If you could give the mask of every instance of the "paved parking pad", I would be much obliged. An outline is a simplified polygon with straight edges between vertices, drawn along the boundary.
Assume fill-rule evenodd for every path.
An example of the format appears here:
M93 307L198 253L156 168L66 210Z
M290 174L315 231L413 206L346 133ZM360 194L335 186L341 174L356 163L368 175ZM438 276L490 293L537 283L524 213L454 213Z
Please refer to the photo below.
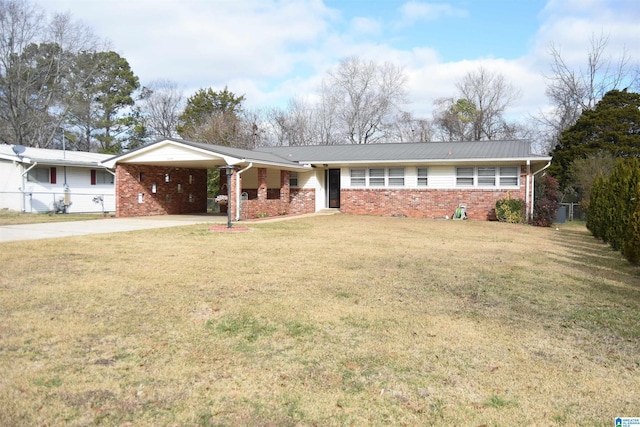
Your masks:
M54 238L95 234L100 234L179 226L198 224L215 224L226 223L226 217L219 216L175 215L167 216L126 218L111 218L82 221L25 224L0 226L0 242Z

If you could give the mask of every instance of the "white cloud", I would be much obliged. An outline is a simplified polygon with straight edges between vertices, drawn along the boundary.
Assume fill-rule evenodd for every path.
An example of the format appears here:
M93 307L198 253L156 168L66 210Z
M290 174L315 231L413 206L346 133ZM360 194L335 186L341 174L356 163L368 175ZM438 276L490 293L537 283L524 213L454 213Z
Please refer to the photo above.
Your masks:
M366 15L365 9L355 17L343 17L342 12L329 8L320 0L245 0L241 1L177 0L46 0L37 0L50 11L70 10L74 17L82 19L101 36L111 38L114 49L127 59L143 84L159 79L168 79L183 87L188 95L203 87L222 89L226 84L233 93L246 95L248 107L285 106L288 99L295 96L312 100L326 71L344 57L354 55L403 66L407 74L411 103L409 107L418 117L430 117L434 99L444 96L455 96L455 81L480 66L502 73L511 82L522 89L523 96L514 107L512 114L535 114L546 105L544 81L541 74L549 67L547 47L551 41L560 46L572 64L584 64L590 35L603 33L609 37L609 54L616 57L625 47L638 64L640 56L639 30L640 10L635 0L550 0L538 17L540 24L538 31L531 35L531 45L522 47L522 57L512 60L479 56L465 61L444 62L436 46L403 40L403 49L394 44L396 33L380 42L380 37L391 28L399 32L417 21L468 17L468 11L448 4L411 1L403 4L398 11L403 26L398 27L391 13L384 19Z
M469 14L466 10L449 5L451 4L441 3L427 3L415 1L406 2L400 9L401 19L397 25L401 26L406 25L411 25L419 21L431 21L439 19L443 17L465 17Z
M377 35L381 34L381 23L377 20L369 18L363 17L357 17L352 19L351 24L351 31L356 35L366 36Z

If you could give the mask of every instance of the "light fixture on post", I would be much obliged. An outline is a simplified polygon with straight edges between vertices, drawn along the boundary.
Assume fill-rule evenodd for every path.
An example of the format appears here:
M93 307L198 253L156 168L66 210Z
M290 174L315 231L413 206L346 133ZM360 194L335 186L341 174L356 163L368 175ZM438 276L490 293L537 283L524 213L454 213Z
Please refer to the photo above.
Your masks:
M230 165L226 165L218 167L222 171L226 171L228 200L229 200L227 207L227 228L232 228L231 219L231 199L230 195L231 191L230 192L231 186L231 178L236 168Z

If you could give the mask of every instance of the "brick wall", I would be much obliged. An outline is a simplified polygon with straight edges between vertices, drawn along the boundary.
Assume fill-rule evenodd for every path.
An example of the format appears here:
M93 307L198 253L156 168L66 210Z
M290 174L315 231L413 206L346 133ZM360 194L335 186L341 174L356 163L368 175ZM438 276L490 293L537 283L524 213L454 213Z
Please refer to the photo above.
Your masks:
M470 189L466 190L452 189L400 189L396 190L380 189L362 189L358 190L344 189L341 192L341 199L340 212L351 214L390 216L395 215L422 218L443 218L447 216L451 217L460 203L466 204L468 218L480 220L495 219L495 204L497 200L507 197L507 192L511 198L525 199L525 190L490 190Z
M207 204L207 171L202 169L193 169L169 167L158 167L129 164L119 164L116 168L116 216L122 217L176 214L205 213ZM165 174L169 174L169 182L165 178ZM138 195L142 195L142 204ZM155 194L152 190L155 183Z

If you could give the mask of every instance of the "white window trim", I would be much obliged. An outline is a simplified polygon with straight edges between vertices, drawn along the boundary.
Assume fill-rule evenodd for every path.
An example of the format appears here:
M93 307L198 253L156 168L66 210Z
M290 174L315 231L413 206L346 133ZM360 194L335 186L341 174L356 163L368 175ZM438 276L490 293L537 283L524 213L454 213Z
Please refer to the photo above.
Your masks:
M455 188L468 188L491 189L507 188L512 189L520 187L520 166L476 166L472 167L466 166L455 166L455 174L454 178ZM479 178L478 169L488 169L494 167L495 171L494 179L495 178L494 185L481 185L479 182ZM458 185L458 169L468 169L473 168L473 173L472 177L473 181L473 185ZM501 168L516 168L516 176L510 175L504 177L506 178L516 178L516 185L502 185L501 180ZM469 178L467 175L463 178Z
M416 183L416 188L428 188L429 186L429 167L416 167L416 178L415 185ZM420 179L423 178L426 180L426 183L423 185L420 184ZM421 169L425 170L426 174L423 176L420 175L420 171Z
M363 168L349 168L350 187L353 188L390 189L399 188L407 188L407 180L406 167L367 167ZM372 185L370 173L371 170L384 170L384 175L379 177L377 176L373 178L383 178L383 185ZM364 171L364 185L353 183L353 170L360 171ZM390 176L389 169L395 169L404 171L402 177L398 176ZM390 179L402 179L403 183L400 185L390 184Z

